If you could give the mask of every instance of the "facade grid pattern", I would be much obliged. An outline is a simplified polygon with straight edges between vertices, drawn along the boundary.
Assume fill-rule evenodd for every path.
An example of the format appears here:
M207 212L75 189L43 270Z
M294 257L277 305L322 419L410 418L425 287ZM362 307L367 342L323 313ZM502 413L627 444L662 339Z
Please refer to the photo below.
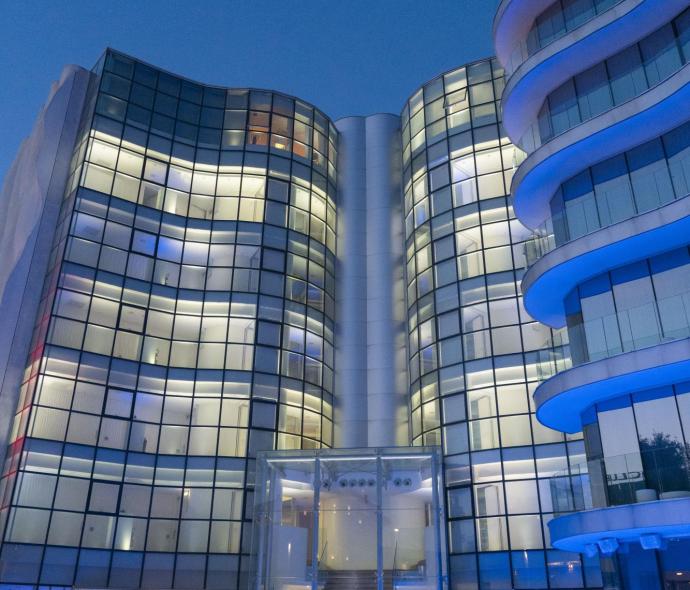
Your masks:
M519 285L525 264L523 244L530 232L514 218L509 192L516 152L502 130L499 99L504 85L503 72L496 61L485 60L450 72L431 81L412 96L402 114L404 203L406 219L407 283L412 432L414 445L443 444L448 514L451 588L569 588L598 587L602 585L598 560L550 549L547 524L552 516L551 476L585 457L581 435L568 437L544 427L535 420L530 395L544 376L540 360L544 351L563 347L562 335L532 321L522 306Z
M244 584L250 540L254 456L261 450L329 447L332 443L334 295L337 131L330 121L310 104L276 93L202 87L109 50L94 71L90 105L85 112L72 166L0 488L2 546L0 573L2 583L101 587L234 588Z

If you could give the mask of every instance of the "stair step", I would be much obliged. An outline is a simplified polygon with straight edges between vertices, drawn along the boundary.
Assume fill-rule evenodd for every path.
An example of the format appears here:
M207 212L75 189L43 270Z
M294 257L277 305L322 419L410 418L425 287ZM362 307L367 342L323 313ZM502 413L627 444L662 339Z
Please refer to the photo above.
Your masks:
M378 586L377 581L377 572L374 570L329 570L321 573L325 582L324 590L377 590ZM383 580L383 586L384 590L393 590L393 586L392 582L393 576L391 571L384 571Z

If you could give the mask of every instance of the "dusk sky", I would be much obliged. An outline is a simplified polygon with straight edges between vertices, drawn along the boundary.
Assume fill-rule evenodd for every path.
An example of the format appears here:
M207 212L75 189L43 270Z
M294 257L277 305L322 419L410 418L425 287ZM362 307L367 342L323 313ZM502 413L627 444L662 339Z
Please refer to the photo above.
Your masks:
M445 70L492 54L491 22L499 0L202 0L193 3L176 0L120 0L112 2L88 0L7 0L2 3L0 69L0 182L24 137L30 132L35 117L63 66L71 62L91 69L107 45L166 69L201 82L240 87L261 87L287 92L316 104L335 120L341 116L400 111L405 99L421 84Z

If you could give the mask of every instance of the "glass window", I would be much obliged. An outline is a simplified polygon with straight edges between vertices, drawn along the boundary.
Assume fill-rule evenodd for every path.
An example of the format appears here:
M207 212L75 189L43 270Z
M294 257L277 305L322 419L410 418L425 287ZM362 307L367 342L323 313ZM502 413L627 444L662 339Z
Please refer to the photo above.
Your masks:
M646 274L647 270L646 265L639 270L646 275L613 285L613 292L616 305L622 343L624 350L631 350L657 343L660 337L660 329L658 316L654 301L655 297L650 276Z
M444 453L450 455L460 453L464 453L468 451L467 427L467 423L460 423L444 427L444 440L445 444Z
M669 393L665 396L634 403L634 410L641 451L645 452L669 446L682 446L684 442L675 397Z
M628 454L633 454L639 452L637 432L634 420L633 412L631 407L624 407L624 408L601 411L598 414L598 419L604 455L608 457L622 456Z
M52 516L51 525L48 537L48 543L57 545L78 546L80 540L84 518L83 514L55 511Z
M548 103L550 111L550 120L552 128L552 133L554 136L560 134L581 122L581 118L574 84L572 80L567 82L550 94L548 99ZM549 139L551 135L545 135L542 131L542 139Z
M474 522L470 519L460 520L451 521L449 526L450 530L449 548L452 553L465 553L475 551Z
M682 65L681 58L676 41L672 24L668 24L647 37L640 41L640 48L642 55L645 69L650 86L654 86L667 78L679 69Z
M631 150L626 154L630 171L630 176L638 213L653 209L671 200L674 194L668 167L665 157L661 140L657 139Z
M520 589L547 588L547 581L544 554L542 551L512 551L511 556L515 588Z
M465 395L456 395L454 396L443 398L444 423L450 423L467 419L466 418L465 401Z
M549 579L552 588L579 588L583 587L581 564L578 554L555 550L547 550L547 564Z
M564 14L560 2L554 2L543 12L537 17L536 24L537 35L540 47L544 47L563 35L566 32Z
M493 518L480 518L476 519L477 536L477 543L479 551L503 551L508 549L508 544L507 523L505 517L495 517ZM505 579L508 585L504 586L506 589L510 589L510 578L508 569L504 573L502 568L500 574L502 580L504 575L508 575ZM501 554L495 554L491 557L499 557ZM507 555L505 555L506 561L507 565ZM486 556L480 555L481 558Z
M596 12L593 0L562 0L562 9L568 30L572 30L591 19L596 15Z
M450 518L465 517L470 517L473 515L472 508L471 490L468 486L463 488L456 488L448 490L448 515Z
M500 414L504 415L509 414L528 413L528 404L526 387L520 384L502 386L497 388L497 394L498 410Z
M682 384L682 386L678 386L679 391L677 391L677 400L681 422L682 423L685 434L686 443L688 443L690 438L688 434L690 431L690 392L687 391L687 384Z
M690 191L690 127L686 124L666 134L663 138L663 142L668 158L670 171L676 196L678 197L687 195Z
M532 439L530 427L530 420L529 415L523 415L521 416L512 416L500 418L501 442L504 447L529 445L532 444Z
M581 117L585 120L592 118L612 107L613 103L610 91L608 77L605 64L601 63L578 75L575 80Z
M620 104L629 100L641 94L648 87L647 80L643 65L639 47L638 45L634 45L616 54L607 60L606 65L611 82L611 89L614 104Z
M484 82L486 83L472 85L469 89L471 104L475 105L489 102L494 100L493 90L493 86L491 82Z
M536 482L535 480L525 480L523 481L514 481L506 482L505 487L506 487L507 509L509 514L539 513L539 503Z
M519 516L511 516L507 519L510 532L510 544L512 549L539 549L543 547L541 520L540 515L523 515Z
M499 447L498 423L495 418L470 421L470 442L472 450L477 450L490 449Z
M632 191L628 174L627 165L624 155L619 155L591 168L597 201L600 203L599 210L602 226L608 226L618 221L632 217L635 213L635 209Z
M678 34L678 38L681 50L683 62L686 63L690 60L690 11L686 10L675 19L674 23Z
M505 513L505 503L503 493L503 487L500 482L474 486L475 506L476 514L480 516L487 516L500 515Z
M622 346L612 293L606 292L581 298L583 328L589 359L594 360L622 351ZM573 332L573 341L578 342L578 334Z

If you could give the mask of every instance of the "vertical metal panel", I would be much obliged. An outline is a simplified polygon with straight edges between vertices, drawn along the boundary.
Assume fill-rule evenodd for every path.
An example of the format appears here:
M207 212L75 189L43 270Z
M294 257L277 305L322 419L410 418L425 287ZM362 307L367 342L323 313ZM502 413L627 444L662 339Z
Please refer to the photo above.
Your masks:
M407 424L406 409L406 378L402 384L399 376L405 374L404 347L400 346L398 335L404 333L404 292L402 284L402 219L402 198L400 184L401 150L400 117L388 114L378 114L366 118L366 190L367 272L367 371L368 442L369 446L390 446L409 443L405 435L401 441L397 436L400 424Z
M367 382L366 335L366 233L363 221L366 216L366 174L365 119L360 117L351 117L337 121L336 126L339 132L338 219L338 265L336 271L337 282L336 289L337 324L335 342L336 357L335 376L335 421L334 446L347 448L367 446L366 415Z
M312 538L312 553L311 557L312 561L312 577L311 584L312 590L318 590L319 586L319 531L320 499L321 478L320 469L320 458L317 456L314 461L313 498L313 513L312 517L313 521Z
M400 181L401 156L400 117L389 114L378 114L367 117L349 117L335 123L340 133L338 265L337 281L338 333L336 340L336 430L335 445L343 447L406 445L409 441L407 410L407 381L405 343L405 314L403 268L403 220Z
M377 586L378 590L384 590L384 565L383 542L383 513L382 508L383 500L382 496L383 492L383 470L381 453L377 449L376 458L377 484L377 505L376 514L377 524L376 528L377 534Z

